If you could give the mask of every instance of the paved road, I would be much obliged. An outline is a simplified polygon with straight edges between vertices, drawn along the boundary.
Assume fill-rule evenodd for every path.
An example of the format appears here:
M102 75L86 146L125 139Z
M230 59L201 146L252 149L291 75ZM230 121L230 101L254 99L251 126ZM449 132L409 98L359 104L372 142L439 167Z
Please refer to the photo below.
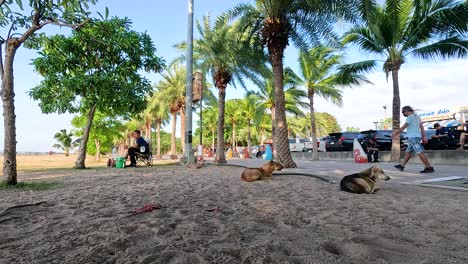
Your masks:
M329 177L337 182L344 176L350 174L361 171L372 165L376 165L382 168L391 178L391 182L395 184L420 184L421 181L424 181L447 177L468 177L468 166L441 165L434 166L436 173L422 174L418 172L424 168L423 164L407 164L404 172L401 172L393 167L395 163L362 164L358 164L353 162L341 161L317 161L297 160L296 163L299 168L291 169L284 169L283 172L291 171L292 172L309 173ZM253 167L259 167L266 162L260 159L232 159L227 162L231 164Z

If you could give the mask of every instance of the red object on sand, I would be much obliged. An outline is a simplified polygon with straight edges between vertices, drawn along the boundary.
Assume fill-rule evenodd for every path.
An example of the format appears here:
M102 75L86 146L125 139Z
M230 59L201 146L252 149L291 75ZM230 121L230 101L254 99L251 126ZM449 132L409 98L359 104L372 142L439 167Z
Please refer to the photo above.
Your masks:
M149 203L149 204L144 205L143 207L136 210L135 213L139 213L150 212L154 210L161 209L161 206L158 204Z

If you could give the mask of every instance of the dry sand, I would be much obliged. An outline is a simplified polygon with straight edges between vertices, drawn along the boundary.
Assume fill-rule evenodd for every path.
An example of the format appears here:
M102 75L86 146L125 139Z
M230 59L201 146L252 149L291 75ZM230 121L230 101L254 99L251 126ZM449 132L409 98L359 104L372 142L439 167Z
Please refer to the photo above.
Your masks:
M150 168L108 169L77 171L70 170L22 174L20 180L47 180L61 183L61 187L43 191L22 191L0 190L0 212L9 206L46 201L39 205L12 209L0 216L0 263L241 263L403 263L407 264L468 263L468 192L463 192L388 183L380 184L384 189L373 195L356 195L338 191L338 184L328 184L315 178L296 176L277 176L273 180L245 183L240 181L241 168L227 167L208 167L197 170L174 166L154 167ZM159 203L162 209L135 215L129 213L149 203Z

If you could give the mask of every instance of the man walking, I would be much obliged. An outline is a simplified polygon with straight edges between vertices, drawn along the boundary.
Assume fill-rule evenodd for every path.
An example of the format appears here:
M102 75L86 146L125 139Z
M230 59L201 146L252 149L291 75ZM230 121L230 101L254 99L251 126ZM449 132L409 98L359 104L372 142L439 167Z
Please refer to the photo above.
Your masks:
M434 172L434 168L430 164L427 157L424 152L424 149L420 142L422 138L424 144L426 144L427 140L424 128L419 117L415 114L413 109L409 106L404 106L402 109L402 113L406 118L405 124L399 129L395 131L392 135L392 139L393 139L404 130L407 129L408 145L404 159L400 164L393 166L401 171L403 171L407 162L408 162L411 157L413 152L417 154L425 166L424 170L420 171L420 173L430 173Z

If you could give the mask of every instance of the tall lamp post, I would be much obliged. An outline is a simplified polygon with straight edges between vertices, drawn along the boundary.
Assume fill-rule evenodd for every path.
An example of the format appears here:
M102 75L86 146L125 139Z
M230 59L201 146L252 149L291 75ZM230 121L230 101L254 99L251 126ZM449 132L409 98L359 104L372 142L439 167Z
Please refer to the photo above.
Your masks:
M383 105L385 106L382 106L384 110L384 129L387 129L388 127L386 122L387 120L386 121L387 117L386 111L387 109L387 105Z
M187 60L186 67L186 101L185 105L186 109L186 115L185 148L185 156L187 164L194 163L193 153L192 146L192 89L193 67L193 10L194 0L188 0L188 17L187 40L187 52L186 56Z

